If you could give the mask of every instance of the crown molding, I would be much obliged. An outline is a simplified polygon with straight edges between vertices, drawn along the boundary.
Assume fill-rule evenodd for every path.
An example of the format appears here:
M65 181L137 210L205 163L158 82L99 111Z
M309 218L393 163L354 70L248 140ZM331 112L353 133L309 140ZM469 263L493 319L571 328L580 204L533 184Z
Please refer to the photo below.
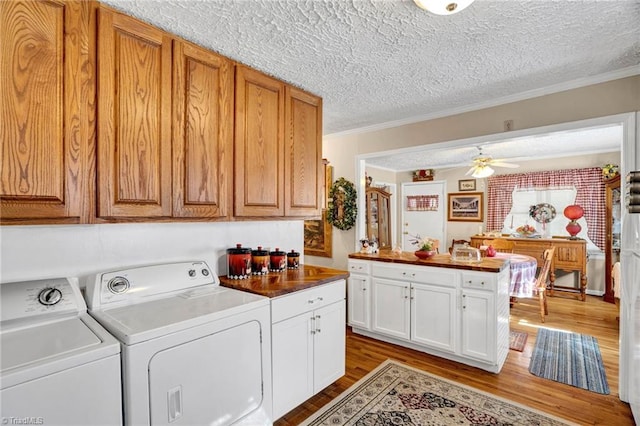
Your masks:
M633 66L610 72L592 76L577 79L566 82L527 91L478 103L428 114L410 117L404 119L386 122L329 134L322 136L325 138L337 138L357 134L372 132L416 123L484 109L543 96L615 80L624 78L636 75L640 75L640 65Z

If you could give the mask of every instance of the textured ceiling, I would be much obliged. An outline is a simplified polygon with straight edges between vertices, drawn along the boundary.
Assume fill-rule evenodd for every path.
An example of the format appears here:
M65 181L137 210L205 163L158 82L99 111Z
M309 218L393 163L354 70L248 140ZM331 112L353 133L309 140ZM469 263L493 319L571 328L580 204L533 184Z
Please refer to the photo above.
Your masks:
M319 95L324 99L324 135L332 134L457 110L530 91L640 65L640 0L600 0L574 1L540 0L477 0L466 9L452 16L436 16L418 8L412 1L331 0L102 0L113 6L173 33Z
M366 165L393 171L409 171L427 168L441 169L445 168L468 167L475 156L479 154L478 146L482 148L483 155L490 155L494 160L504 159L508 162L517 164L523 161L538 160L548 158L567 157L567 166L571 167L571 157L577 155L616 152L620 151L623 138L623 129L621 125L610 125L544 134L494 141L488 141L479 145L469 145L454 147L447 143L445 147L426 146L381 153L366 159ZM509 173L517 173L516 169Z

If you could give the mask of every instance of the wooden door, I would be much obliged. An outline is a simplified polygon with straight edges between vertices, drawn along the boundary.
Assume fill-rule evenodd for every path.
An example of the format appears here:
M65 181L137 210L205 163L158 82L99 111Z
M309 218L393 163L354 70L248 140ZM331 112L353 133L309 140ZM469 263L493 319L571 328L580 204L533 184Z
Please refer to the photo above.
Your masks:
M312 330L313 312L307 312L272 325L273 405L273 419L277 419L306 400L313 395L313 337Z
M410 337L410 326L409 283L389 280L372 277L372 314L371 327L372 331L382 334L408 340Z
M322 100L318 97L287 85L285 92L285 132L286 138L284 156L285 180L285 216L317 216L321 215L322 199L323 172L322 149Z
M229 214L229 196L230 192L233 152L233 65L230 60L197 46L178 40L174 42L174 92L173 99L174 117L173 140L173 217L204 217L208 218L225 217Z
M236 66L236 106L234 172L234 217L284 216L284 202L284 83L259 72L243 66Z
M403 183L401 191L402 195L401 204L402 202L401 218L402 228L402 248L406 251L415 251L416 247L412 242L417 235L422 238L429 237L439 240L442 245L446 235L446 212L445 181L434 181L432 182L417 182ZM418 197L411 200L421 201L418 206L410 203L408 197Z
M492 292L472 289L464 289L462 294L461 343L461 354L465 356L478 359L492 363L496 362L496 349L497 345L496 334L496 315L494 295Z
M320 391L344 375L345 371L345 359L346 355L345 350L345 314L346 310L344 299L332 304L313 311L314 318L313 325L315 327L314 340L314 357L313 355L314 367L313 381L314 387L314 394Z
M370 330L370 307L371 303L369 294L371 293L370 286L370 278L364 275L350 274L348 280L348 324L354 327Z
M104 218L137 217L171 217L171 38L169 34L147 24L105 8L100 8L98 16L98 154L97 158L98 186L98 216Z
M0 195L1 223L70 223L87 222L89 215L89 195L92 190L90 160L94 148L91 125L94 121L94 83L91 71L89 44L89 31L94 3L82 1L1 1L0 7L0 112L2 119L0 127L1 152L0 163Z
M457 304L457 291L455 287L446 287L422 284L412 284L411 291L411 341L439 350L456 354L458 337Z

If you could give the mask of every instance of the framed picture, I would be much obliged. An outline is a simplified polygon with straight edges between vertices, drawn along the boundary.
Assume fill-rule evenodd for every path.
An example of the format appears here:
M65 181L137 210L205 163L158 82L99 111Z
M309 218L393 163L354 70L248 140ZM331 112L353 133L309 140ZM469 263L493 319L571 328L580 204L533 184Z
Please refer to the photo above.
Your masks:
M470 192L466 193L448 193L448 221L456 221L479 222L483 222L483 192Z
M467 180L458 180L459 186L458 190L461 191L475 191L476 189L476 180L474 179L471 179Z
M332 257L332 225L327 222L327 210L323 208L321 220L304 220L304 254L307 255L325 257Z

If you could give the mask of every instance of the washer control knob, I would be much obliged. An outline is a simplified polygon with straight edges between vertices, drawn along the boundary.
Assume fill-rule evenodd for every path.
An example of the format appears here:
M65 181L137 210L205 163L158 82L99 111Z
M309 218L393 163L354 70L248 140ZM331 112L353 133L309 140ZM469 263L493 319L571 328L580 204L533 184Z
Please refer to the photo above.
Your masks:
M62 294L60 290L56 288L52 288L48 287L40 291L38 296L38 300L41 304L46 306L50 306L54 305L62 300Z
M188 272L188 275L191 277L195 277L196 275L196 271L194 269L190 269Z
M208 276L209 274L209 273L208 269L204 268L201 271L202 275L204 276Z
M130 286L129 282L125 277L116 276L110 280L107 284L108 289L115 294L119 294L125 292Z

